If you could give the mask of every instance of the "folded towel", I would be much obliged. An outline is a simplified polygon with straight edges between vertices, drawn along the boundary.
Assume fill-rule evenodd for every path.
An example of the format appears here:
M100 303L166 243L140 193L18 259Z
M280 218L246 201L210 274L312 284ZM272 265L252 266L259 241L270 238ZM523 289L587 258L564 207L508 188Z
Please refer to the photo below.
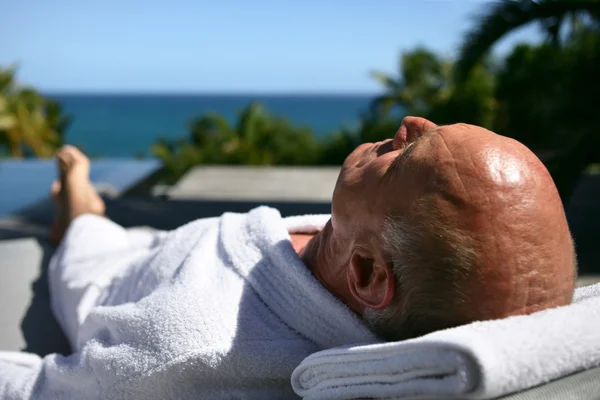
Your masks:
M576 290L573 304L524 316L517 316L499 320L479 322L437 332L415 339L399 342L336 348L319 352L308 357L293 371L292 384L295 393L307 399L341 399L371 397L380 398L459 399L489 399L526 389L600 364L600 284Z

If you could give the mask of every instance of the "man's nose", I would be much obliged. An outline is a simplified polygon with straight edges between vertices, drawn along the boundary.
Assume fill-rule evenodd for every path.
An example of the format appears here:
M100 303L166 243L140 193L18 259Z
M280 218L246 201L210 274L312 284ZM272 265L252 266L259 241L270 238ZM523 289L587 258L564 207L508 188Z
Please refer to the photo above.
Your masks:
M438 126L436 124L424 118L411 116L408 116L403 119L401 124L393 139L394 149L399 149L416 140L429 130Z

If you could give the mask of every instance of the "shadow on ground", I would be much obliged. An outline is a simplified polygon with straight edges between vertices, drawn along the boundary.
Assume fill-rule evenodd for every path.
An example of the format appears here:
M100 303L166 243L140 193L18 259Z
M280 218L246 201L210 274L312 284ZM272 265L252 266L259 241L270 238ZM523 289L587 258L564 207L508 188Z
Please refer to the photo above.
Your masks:
M55 319L50 307L50 299L48 283L48 266L54 247L44 240L37 240L43 252L40 268L40 273L38 279L32 283L31 287L32 293L31 302L21 323L21 329L26 345L23 351L34 353L43 356L52 353L57 353L66 355L71 353L71 348L62 330Z

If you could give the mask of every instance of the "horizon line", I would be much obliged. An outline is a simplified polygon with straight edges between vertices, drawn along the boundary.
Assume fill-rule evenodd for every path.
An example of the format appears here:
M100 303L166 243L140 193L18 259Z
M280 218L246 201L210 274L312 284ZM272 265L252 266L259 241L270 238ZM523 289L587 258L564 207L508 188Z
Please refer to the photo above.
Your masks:
M115 96L137 96L141 95L148 96L216 96L223 97L246 96L274 97L293 96L306 96L355 97L371 96L372 97L379 95L381 92L355 92L317 91L313 92L303 91L275 92L266 91L262 92L258 91L254 92L248 91L233 92L229 91L200 91L196 92L184 91L127 91L117 90L113 91L105 90L92 90L88 91L80 90L42 90L38 91L45 95L82 95Z

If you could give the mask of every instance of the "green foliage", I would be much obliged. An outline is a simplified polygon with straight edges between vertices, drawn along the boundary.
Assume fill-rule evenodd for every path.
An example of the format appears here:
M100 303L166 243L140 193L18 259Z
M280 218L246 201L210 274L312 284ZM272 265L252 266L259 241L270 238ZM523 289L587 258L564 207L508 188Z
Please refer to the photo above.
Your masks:
M395 106L400 106L410 115L427 115L431 109L446 101L449 95L451 61L442 59L432 52L423 48L404 53L400 57L398 79L379 72L372 73L374 77L381 82L387 92L373 100L372 111L386 117Z
M479 64L470 72L468 80L457 84L453 78L454 74L454 65L451 60L442 58L422 47L401 55L399 66L399 77L395 78L378 72L374 75L386 88L387 92L373 100L372 111L381 118L390 117L390 111L399 106L409 115L418 115L434 121L439 124L445 124L457 122L465 122L490 127L493 123L496 106L494 95L494 76L491 64Z
M600 70L600 0L530 0L496 2L478 21L466 37L458 60L455 75L459 83L466 82L477 63L497 41L512 31L531 22L538 22L547 34L547 43L537 46L523 45L515 47L497 74L495 95L497 103L495 120L491 126L497 132L517 139L532 148L550 155L545 161L556 183L565 204L574 188L580 174L589 163L600 160L598 152L600 135L597 131L599 121L598 108L600 89L597 77Z
M560 32L566 20L571 17L571 22L580 21L575 17L580 13L585 13L587 17L596 22L600 21L600 0L504 0L487 5L485 12L478 16L473 27L466 35L460 50L455 73L459 82L467 80L469 73L485 56L489 52L493 45L508 34L530 23L537 22L546 31L549 42L555 45L560 44Z
M5 69L0 68L0 155L7 154L13 157L26 157L30 156L51 157L62 144L64 134L70 122L69 118L64 116L59 103L45 98L32 88L18 86L15 81L15 69L10 67Z
M190 134L188 139L169 140L161 139L153 146L152 151L164 164L164 181L173 183L195 165L211 164L242 165L281 165L296 166L319 165L340 165L351 151L360 143L390 138L396 131L400 122L399 118L379 118L370 113L365 113L362 117L359 126L353 129L343 128L318 140L309 128L295 126L285 119L271 115L259 103L251 103L240 111L235 125L231 125L223 116L216 114L207 114L190 123Z
M309 128L292 126L287 120L272 116L256 103L252 103L240 111L236 124L232 126L224 117L214 114L205 115L191 123L189 140L166 141L162 140L153 146L152 152L164 162L167 181L174 181L193 166L200 164L257 165L315 165L321 160L322 148Z
M566 132L556 132L555 120L554 116L561 111L562 96L564 96L566 79L566 64L563 54L551 45L536 46L520 45L513 50L506 60L504 68L499 72L498 79L497 97L500 104L499 114L503 117L498 119L496 127L498 131L513 136L517 135L520 141L531 147L541 150L554 149L561 146L565 139ZM554 134L548 135L553 130Z
M600 67L600 30L587 30L579 33L571 39L571 44L563 50L564 60L561 83L561 91L556 112L549 116L552 126L546 134L563 140L557 144L561 150L556 157L548 162L548 167L556 182L562 197L565 201L572 193L580 173L591 163L596 163L600 161L600 133L597 129L600 125L600 116L598 112L600 95L600 83L597 78Z

